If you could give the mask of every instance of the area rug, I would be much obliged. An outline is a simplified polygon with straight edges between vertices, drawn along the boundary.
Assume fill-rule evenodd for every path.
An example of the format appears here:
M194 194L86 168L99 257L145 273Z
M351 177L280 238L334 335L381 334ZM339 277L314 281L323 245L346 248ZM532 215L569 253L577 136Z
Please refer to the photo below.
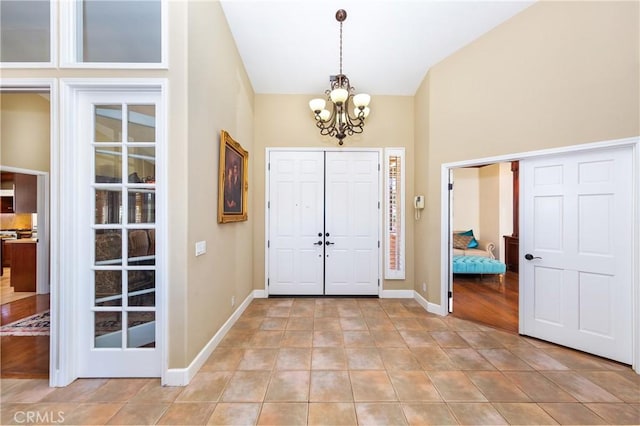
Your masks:
M50 334L50 314L48 310L19 320L9 324L4 325L0 327L0 336L45 336Z

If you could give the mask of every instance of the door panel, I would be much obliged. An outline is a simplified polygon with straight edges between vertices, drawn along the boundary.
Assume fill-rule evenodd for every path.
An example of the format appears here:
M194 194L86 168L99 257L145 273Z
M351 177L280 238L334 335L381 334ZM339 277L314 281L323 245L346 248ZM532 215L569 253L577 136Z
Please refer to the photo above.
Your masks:
M632 168L630 148L618 148L601 151L522 161L521 166L523 187L522 204L524 230L521 234L522 251L535 257L530 260L520 259L523 273L523 310L522 333L630 364L632 353L632 273Z
M161 373L161 340L157 291L162 283L158 280L156 256L156 192L162 181L156 183L156 167L164 167L163 160L156 153L156 148L164 142L161 127L162 108L161 93L157 91L139 92L86 92L80 97L77 142L78 158L87 159L79 169L73 188L78 192L78 230L81 250L85 253L74 265L75 273L83 283L78 297L83 303L79 318L78 376L83 377L159 377Z
M323 295L324 213L323 207L324 187L324 152L271 152L269 159L270 167L269 182L269 293L275 295Z
M326 152L326 232L328 236L325 256L326 266L326 274L325 295L378 295L379 259L379 160L377 152L340 152Z
M269 157L269 295L378 295L379 259L379 173L378 169L379 157L378 152L348 152L273 151Z

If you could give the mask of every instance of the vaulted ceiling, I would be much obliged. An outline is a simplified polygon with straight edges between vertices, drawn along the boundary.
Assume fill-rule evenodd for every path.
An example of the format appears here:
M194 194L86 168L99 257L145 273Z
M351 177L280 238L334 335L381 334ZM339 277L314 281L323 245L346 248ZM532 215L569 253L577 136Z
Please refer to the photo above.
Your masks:
M221 0L222 6L255 92L259 94L320 94L329 86L329 76L339 73L339 24L334 17L337 9L346 9L348 16L343 25L343 71L358 91L378 95L414 95L429 68L534 3L532 0L510 1L401 0Z

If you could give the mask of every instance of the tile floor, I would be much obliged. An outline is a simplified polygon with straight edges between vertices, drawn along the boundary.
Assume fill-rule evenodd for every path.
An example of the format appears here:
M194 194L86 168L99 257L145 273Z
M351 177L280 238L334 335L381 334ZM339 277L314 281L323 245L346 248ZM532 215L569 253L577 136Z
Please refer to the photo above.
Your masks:
M501 424L640 424L640 378L629 367L536 340L522 337L459 319L429 314L412 299L272 298L253 301L187 387L161 387L157 379L80 379L65 388L51 389L44 380L1 380L2 424L54 423L59 424L126 424L313 425Z

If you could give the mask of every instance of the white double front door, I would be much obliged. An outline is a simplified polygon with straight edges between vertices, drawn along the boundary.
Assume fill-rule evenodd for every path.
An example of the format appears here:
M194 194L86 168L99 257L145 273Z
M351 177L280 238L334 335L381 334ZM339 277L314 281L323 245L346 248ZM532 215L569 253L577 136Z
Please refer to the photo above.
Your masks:
M520 270L523 277L521 333L626 363L632 363L633 237L633 180L631 148L616 148L582 153L521 161L520 169L523 184Z
M272 295L377 295L379 287L380 227L380 185L379 152L372 151L269 151L267 212L268 218L268 293Z

